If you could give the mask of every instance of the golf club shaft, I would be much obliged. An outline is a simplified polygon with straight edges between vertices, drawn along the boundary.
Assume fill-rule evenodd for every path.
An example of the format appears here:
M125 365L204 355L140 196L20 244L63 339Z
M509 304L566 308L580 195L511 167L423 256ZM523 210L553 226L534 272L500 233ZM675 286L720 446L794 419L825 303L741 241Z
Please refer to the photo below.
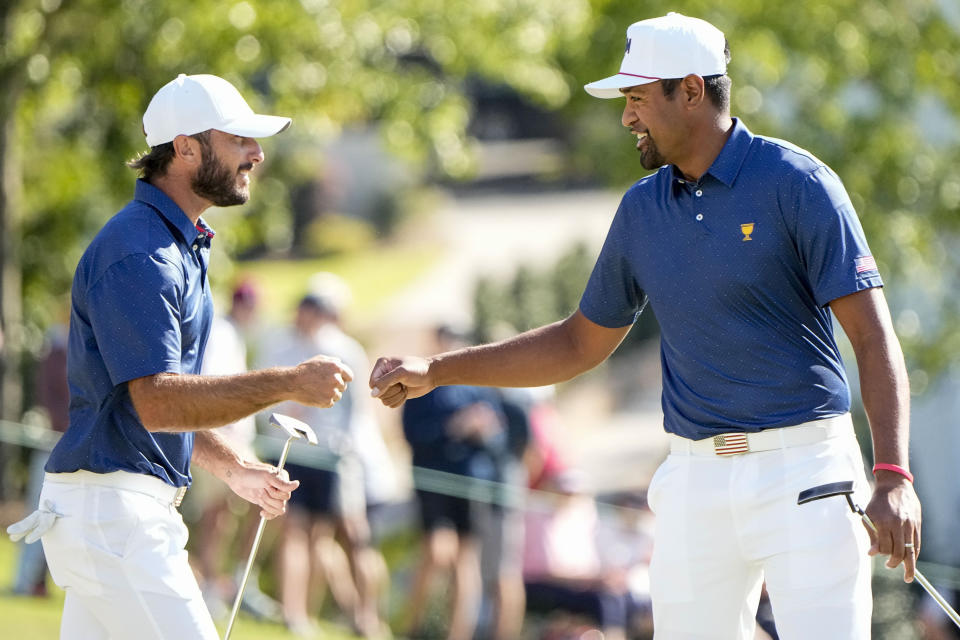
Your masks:
M960 616L933 586L925 576L917 569L915 572L915 577L920 584L937 603L958 628L960 628Z
M258 548L260 543L267 519L261 516L254 540L239 587L237 592L223 640L229 640L229 638L241 604L246 584L253 565ZM294 438L292 437L287 439L281 454L277 467L278 471L283 469L290 446Z
M960 616L943 597L938 591L920 571L921 570L914 568L914 576L919 583L936 602L959 629L960 627ZM870 518L863 511L858 508L857 510L865 524L875 533L877 533L876 527Z

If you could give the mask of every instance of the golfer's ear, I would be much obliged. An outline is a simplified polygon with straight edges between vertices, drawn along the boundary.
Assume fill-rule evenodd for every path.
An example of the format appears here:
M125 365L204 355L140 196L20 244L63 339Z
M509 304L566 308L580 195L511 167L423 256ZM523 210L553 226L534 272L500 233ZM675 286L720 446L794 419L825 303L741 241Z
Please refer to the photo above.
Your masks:
M184 135L177 135L172 142L175 154L178 159L191 164L198 164L202 161L202 156L199 142L194 138Z
M690 74L682 79L681 84L682 95L688 106L693 107L699 106L703 101L705 97L705 83L702 77L694 74Z

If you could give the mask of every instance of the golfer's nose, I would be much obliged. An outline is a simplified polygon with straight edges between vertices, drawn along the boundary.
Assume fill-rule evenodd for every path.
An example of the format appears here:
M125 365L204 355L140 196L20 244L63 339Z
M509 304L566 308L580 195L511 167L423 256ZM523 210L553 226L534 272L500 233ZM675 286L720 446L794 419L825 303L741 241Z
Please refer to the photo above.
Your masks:
M257 140L249 137L248 150L248 157L249 161L255 164L264 161L264 154L262 148Z

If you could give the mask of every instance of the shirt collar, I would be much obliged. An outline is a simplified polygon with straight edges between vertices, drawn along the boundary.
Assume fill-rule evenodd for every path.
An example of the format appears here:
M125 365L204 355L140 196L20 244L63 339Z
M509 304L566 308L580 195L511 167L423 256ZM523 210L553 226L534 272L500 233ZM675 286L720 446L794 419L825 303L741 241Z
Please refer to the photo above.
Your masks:
M195 227L197 232L196 243L203 247L210 248L212 239L215 235L215 231L206 224L204 220L201 217Z
M208 248L215 233L201 217L195 225L177 204L163 191L141 179L137 179L134 198L147 204L159 212L172 226L178 230L183 240L188 243L195 241Z
M731 188L747 155L754 136L738 118L733 118L733 125L731 133L720 152L707 172L715 178Z

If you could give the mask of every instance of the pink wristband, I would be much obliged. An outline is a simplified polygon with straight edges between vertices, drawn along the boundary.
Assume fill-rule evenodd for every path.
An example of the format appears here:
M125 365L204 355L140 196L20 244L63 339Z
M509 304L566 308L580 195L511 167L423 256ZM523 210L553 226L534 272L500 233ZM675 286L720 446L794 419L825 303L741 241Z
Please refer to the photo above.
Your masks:
M886 470L900 474L913 484L914 480L914 476L907 470L897 465L886 463L876 463L873 468L874 476L878 470Z

